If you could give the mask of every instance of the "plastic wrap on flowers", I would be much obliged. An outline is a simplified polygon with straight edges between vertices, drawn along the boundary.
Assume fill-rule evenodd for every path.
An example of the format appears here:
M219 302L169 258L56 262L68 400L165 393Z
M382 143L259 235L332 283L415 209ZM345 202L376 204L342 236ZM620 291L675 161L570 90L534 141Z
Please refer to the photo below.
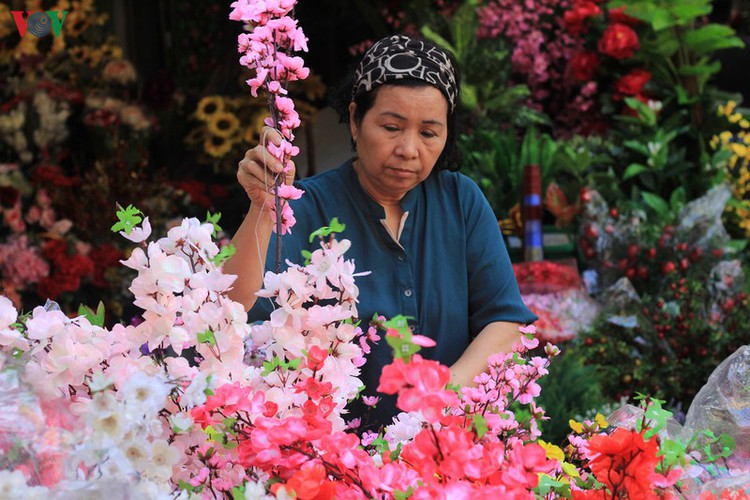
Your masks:
M685 205L681 210L678 217L677 234L681 239L693 247L705 248L713 244L727 242L730 238L722 222L722 215L726 205L732 194L730 186L723 184L714 187L703 196Z
M708 428L716 434L725 433L734 437L737 447L732 460L741 461L741 467L750 471L750 346L743 346L721 363L710 376L707 382L695 397L688 411L685 426L686 436Z
M514 270L524 302L539 318L535 324L539 338L543 341L556 342L573 339L578 333L592 324L598 313L598 307L595 301L591 299L582 284L577 268L571 265L548 261L518 263L513 265Z
M66 420L59 410L42 404L33 390L22 382L12 360L0 358L0 409L0 470L12 469L21 471L28 485L51 486L59 481L62 475L63 451L63 429L59 426Z

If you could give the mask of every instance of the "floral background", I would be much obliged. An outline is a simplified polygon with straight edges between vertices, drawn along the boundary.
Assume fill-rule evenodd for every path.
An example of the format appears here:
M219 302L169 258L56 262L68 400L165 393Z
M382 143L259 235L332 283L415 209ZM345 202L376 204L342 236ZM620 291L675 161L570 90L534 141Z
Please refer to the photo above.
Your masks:
M653 429L666 425L666 410L679 424L714 368L750 340L750 249L750 122L741 68L747 68L750 8L745 1L694 0L690 2L563 0L469 0L357 1L299 2L294 11L309 38L311 76L288 88L303 124L298 134L311 144L316 115L327 107L326 96L373 39L402 29L438 41L451 50L464 79L460 107L462 170L482 186L505 234L524 299L539 317L535 342L518 349L528 355L556 357L549 365L537 358L533 374L505 360L533 389L493 403L496 412L512 412L523 444L540 439L546 454L521 446L516 457L560 484L510 481L511 471L481 484L559 494L575 479L565 460L604 485L609 497L677 484L669 473L687 465L657 459ZM126 19L113 19L115 5L84 0L15 0L0 2L0 292L24 318L50 298L62 309L53 322L66 325L82 311L103 311L99 328L112 328L110 340L123 343L118 325L137 328L148 355L180 377L196 376L172 357L181 342L150 338L156 319L135 303L131 283L135 272L148 272L133 254L133 244L111 232L118 209L135 205L147 215L156 235L181 227L183 216L212 221L221 212L221 228L214 226L217 248L225 246L248 206L234 179L235 165L247 147L256 143L269 103L251 97L244 82L253 75L236 63L235 38L242 28L227 19L229 6L206 0L191 3L157 2L153 13L129 11ZM523 168L531 163L541 166L545 231L565 244L545 247L546 261L524 262L514 246L523 233L520 199ZM189 458L200 473L172 478L175 488L200 494L216 479L218 489L238 482L236 457L215 458L191 437ZM235 421L220 420L216 412L240 390L226 386L213 407L197 396L198 421L226 437L254 432L256 409L231 408ZM60 36L19 37L11 10L68 10ZM285 472L269 471L256 458L252 465L280 478L298 493L305 481L342 464L318 463L294 476L294 462L311 450L285 448ZM593 440L608 425L603 418L647 393L641 428ZM619 452L649 457L646 464L627 463L634 482L610 485L604 478L617 439L630 441ZM464 430L481 442L484 422L469 423L432 421L423 428L444 432L456 450ZM305 392L329 421L327 393L314 371ZM25 340L7 334L14 317L0 336L10 355L29 350L28 327L19 327ZM277 364L305 358L301 371L324 361L307 352L283 355L271 371L297 370L298 366ZM139 19L159 28L142 40L114 35ZM148 433L153 455L177 464L164 436ZM450 458L419 472L422 478L452 477L454 464ZM361 442L372 456L392 452L398 438L385 445L372 436ZM203 350L199 364L217 353L204 331L190 348ZM105 395L91 378L59 385ZM408 449L415 455L432 453L425 440ZM496 430L510 451L517 435ZM227 308L234 341L242 328ZM57 348L52 340L35 348L38 356ZM110 405L126 404L121 396L98 396ZM553 471L548 461L559 450L563 465ZM413 440L422 424L403 421ZM641 475L639 467L661 474L656 479ZM523 410L512 406L517 398L532 404ZM477 453L495 453L486 439ZM421 388L449 399L441 387ZM441 371L416 362L412 369ZM153 382L163 396L173 389ZM212 391L205 379L195 391ZM137 380L117 390L136 390ZM349 476L351 486L367 479Z

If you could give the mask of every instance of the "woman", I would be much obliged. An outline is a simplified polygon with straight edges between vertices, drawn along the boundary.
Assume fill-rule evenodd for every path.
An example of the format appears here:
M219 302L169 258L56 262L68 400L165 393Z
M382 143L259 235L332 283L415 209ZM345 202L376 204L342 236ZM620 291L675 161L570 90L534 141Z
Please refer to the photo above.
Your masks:
M477 185L466 176L450 171L456 146L455 115L460 82L454 65L445 51L426 41L403 35L395 35L376 42L368 51L357 69L347 114L356 156L336 169L298 182L306 194L292 204L297 222L291 237L285 236L282 242L283 258L298 262L302 249L313 250L306 237L336 216L347 226L342 236L353 242L346 258L353 259L359 271L372 270L372 274L358 279L360 318L370 318L375 312L389 318L401 313L409 318L414 332L434 338L437 347L422 350L423 356L451 366L453 384L469 385L485 369L488 355L509 350L518 337L518 327L537 318L523 305L495 216ZM271 311L267 300L256 301L255 293L261 287L266 255L275 263L271 218L261 209L268 198L268 179L282 170L280 164L260 145L248 151L239 165L238 179L252 201L250 210L233 240L237 253L224 266L225 272L239 275L231 298L243 303L253 319L266 319ZM374 394L382 368L393 360L388 344L382 340L371 352L361 374L368 394ZM376 423L387 424L396 412L395 399L382 397L374 416ZM279 135L269 130L268 139L277 143ZM294 179L291 171L285 181Z

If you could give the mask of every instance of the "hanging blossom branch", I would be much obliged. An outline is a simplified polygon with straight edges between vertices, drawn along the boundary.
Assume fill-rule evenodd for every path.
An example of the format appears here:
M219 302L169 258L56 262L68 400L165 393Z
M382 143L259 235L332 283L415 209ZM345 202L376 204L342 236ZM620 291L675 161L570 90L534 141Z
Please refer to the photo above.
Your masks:
M239 0L231 4L230 20L243 21L248 32L238 35L238 51L243 54L239 63L255 71L255 77L247 80L252 96L257 97L259 88L265 90L271 115L264 123L279 131L282 136L281 143L277 146L271 143L268 147L270 153L282 163L284 169L274 180L274 204L268 207L275 224L274 229L277 235L276 260L276 272L280 272L281 258L281 236L290 230L296 221L288 201L300 198L304 191L284 184L285 176L293 167L291 159L299 153L299 148L292 144L294 137L293 130L301 125L292 98L286 97L288 85L292 81L305 79L310 74L302 58L291 54L300 51L307 51L307 39L295 20L291 16L297 0Z

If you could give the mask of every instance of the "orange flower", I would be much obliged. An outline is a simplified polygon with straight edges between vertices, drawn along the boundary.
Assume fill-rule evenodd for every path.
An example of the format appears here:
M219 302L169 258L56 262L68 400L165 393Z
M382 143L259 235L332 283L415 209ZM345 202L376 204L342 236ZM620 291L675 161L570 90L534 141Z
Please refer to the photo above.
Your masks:
M648 499L656 497L649 477L654 471L659 459L657 457L658 446L655 439L645 441L641 433L618 427L612 434L595 436L590 439L588 445L589 468L598 480L607 486L614 497L624 493L630 498Z

